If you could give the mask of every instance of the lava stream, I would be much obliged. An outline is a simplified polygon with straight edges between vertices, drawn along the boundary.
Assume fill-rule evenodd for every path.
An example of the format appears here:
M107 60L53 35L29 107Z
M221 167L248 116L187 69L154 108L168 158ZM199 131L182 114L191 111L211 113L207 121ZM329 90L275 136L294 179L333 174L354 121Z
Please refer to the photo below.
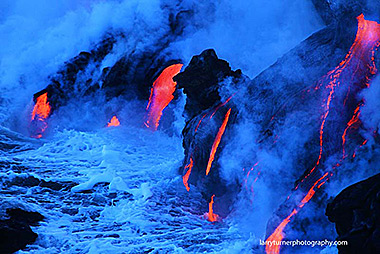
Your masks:
M147 119L145 123L146 126L154 131L158 129L160 119L163 111L168 105L172 100L174 98L173 94L176 88L176 82L173 81L173 77L179 73L183 65L184 64L174 64L164 69L157 79L154 81L149 100L147 107Z
M45 93L39 96L36 100L35 106L34 107L32 113L31 121L35 126L36 127L31 136L32 137L37 138L41 138L44 131L47 129L48 125L46 121L50 114L51 110L51 109L50 105L48 101L47 92L45 92Z
M225 102L221 103L217 106L213 112L210 117L211 120L212 118L219 109L227 104L232 98L236 93L235 93L229 97Z
M107 127L111 127L111 126L115 127L120 125L120 122L116 116L113 116L109 123L108 122Z
M201 123L206 116L207 114L206 112L199 121L194 131L194 133L196 133Z
M359 118L360 114L360 104L355 110L353 115L349 122L348 121L347 126L344 131L342 137L342 146L343 154L342 158L345 159L347 157L345 149L346 138L347 132L354 124L360 122Z
M351 74L351 79L352 81L361 63L364 66L369 68L369 73L373 75L375 74L377 70L374 61L374 51L379 46L380 40L380 26L377 22L365 20L363 13L357 17L358 23L358 30L354 42L344 60L333 70L327 74L328 84L326 88L330 90L326 103L324 107L325 112L322 118L322 123L320 129L319 141L320 145L319 154L316 164L312 169L308 175L310 175L316 168L319 164L323 153L323 134L326 121L330 111L330 105L336 88L345 80L341 80L342 73L346 70L351 71L349 70L355 69ZM368 75L365 80L369 80ZM366 86L369 86L367 81ZM350 89L349 85L347 89Z
M360 67L366 68L368 72L365 78L365 87L369 87L369 75L375 75L377 71L374 60L374 53L380 45L380 26L377 22L365 20L362 13L361 15L357 17L358 23L358 29L355 40L344 60L333 70L328 73L316 88L316 90L321 87L325 80L328 80L326 87L329 91L324 107L324 112L322 116L322 121L319 132L319 154L316 164L301 182L311 175L320 163L323 152L323 137L325 124L330 111L330 105L336 89L345 82L347 77L342 77L342 73L352 76L348 79L352 82ZM324 176L317 180L301 202L279 225L272 234L268 237L267 241L281 241L284 237L282 232L293 216L312 198L315 193L315 187L318 189L328 180L322 181L329 173L328 171ZM355 123L359 121L360 105L359 105L354 112L345 129L342 136L343 144L343 159L346 157L344 147L346 140L346 134L348 129ZM267 245L266 250L267 254L279 253L280 245ZM350 87L350 83L344 85L348 86L347 91ZM343 103L345 107L346 98ZM348 70L348 73L343 72ZM340 162L336 165L339 166Z
M209 204L209 212L207 214L208 217L207 218L208 221L213 222L217 221L219 219L219 215L218 215L214 213L213 212L213 206L214 200L213 200L215 196L216 195L212 195L211 200Z
M208 175L210 171L214 157L221 140L222 135L223 135L230 116L231 108L230 108L227 113L226 112L225 118L219 130L212 146L212 147L209 158L208 163L206 170L206 175Z
M284 236L283 231L286 226L290 221L291 218L298 213L299 210L312 198L315 193L315 188L319 189L327 180L327 178L326 177L325 181L321 181L330 173L326 172L321 178L319 178L309 190L308 192L297 207L282 221L272 234L268 237L266 241L276 241L272 243L277 243L279 244L266 245L265 249L267 254L278 254L280 250L280 246L279 242L281 242ZM320 183L318 186L316 184Z
M188 169L186 173L183 177L183 183L187 191L191 190L190 189L189 185L188 184L188 180L191 173L191 172L193 165L193 160L194 159L190 158L190 163L184 167L186 168L184 169Z

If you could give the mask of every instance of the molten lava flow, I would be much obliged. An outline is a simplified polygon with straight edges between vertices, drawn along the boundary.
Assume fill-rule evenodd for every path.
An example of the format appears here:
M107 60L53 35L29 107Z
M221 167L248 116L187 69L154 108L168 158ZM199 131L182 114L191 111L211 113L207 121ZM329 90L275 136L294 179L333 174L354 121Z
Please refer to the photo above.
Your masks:
M225 101L226 102L221 103L217 106L213 112L210 117L211 120L212 118L219 109L227 104L232 98L236 93L232 95Z
M215 108L212 114L211 114L209 119L212 119L215 114L219 109L227 104L237 92L236 92L228 98L225 102L221 103L215 107ZM208 112L206 113L205 113L199 121L194 131L194 133L196 133L200 125L206 116L207 116Z
M160 119L162 115L163 110L167 107L174 97L173 94L176 88L176 82L173 81L173 77L179 73L183 65L184 64L174 64L164 69L157 79L154 81L149 100L147 108L147 119L145 125L149 128L155 131L158 128Z
M217 221L219 217L218 215L213 213L213 205L214 201L213 200L215 196L216 195L212 195L211 200L209 204L209 211L207 215L208 215L208 221L213 222Z
M120 124L120 123L117 117L115 116L114 115L108 124L107 127L115 126L114 127L121 125Z
M248 172L245 179L243 180L245 181L243 181L246 188L248 191L248 183L249 177L251 173L256 167L259 163L259 162L260 161L256 162L253 166ZM257 181L258 177L257 176L253 182L254 184ZM260 173L261 172L258 172L258 176ZM251 190L252 188L254 186L251 186ZM244 169L243 170L244 172Z
M38 97L32 113L32 120L35 120L36 118L36 117L45 119L49 116L51 109L48 101L47 100L47 92Z
M184 167L186 168L184 169L188 169L186 173L183 177L183 183L187 191L191 190L190 189L189 185L188 184L188 180L191 173L191 172L193 165L193 160L194 159L190 158L190 163Z
M347 127L346 127L342 136L342 141L343 159L346 158L345 149L346 136L348 129L350 129L354 124L359 122L360 110L360 104L355 110L353 115L349 122L347 123Z
M367 139L363 141L363 143L358 147L360 148L367 144L368 140ZM352 157L355 158L356 157L356 153L358 149L357 147L354 152Z
M37 97L36 102L32 112L32 116L31 121L32 122L37 126L38 131L37 131L31 135L32 137L36 138L40 138L42 137L42 133L47 129L48 125L46 121L50 114L51 110L51 108L48 101L47 92Z
M377 22L365 20L363 13L357 17L358 23L358 29L355 40L344 60L333 70L326 75L328 82L326 88L330 90L324 108L325 112L322 117L322 122L319 133L319 153L317 161L315 165L307 176L309 176L316 168L319 164L323 153L323 136L325 124L330 111L330 105L334 95L335 89L345 81L342 77L343 73L347 75L346 70L353 80L361 65L369 69L369 74L374 75L377 71L374 60L374 53L380 44L380 26ZM366 76L367 83L365 85L368 87L369 76ZM350 86L348 86L347 88L349 93ZM319 88L323 82L316 87ZM345 105L346 98L344 102Z
M333 70L328 73L315 89L318 89L327 81L326 89L328 89L328 95L323 107L324 111L321 124L319 131L319 153L317 161L315 165L308 174L301 182L311 175L316 168L320 164L323 152L323 137L325 124L330 112L330 105L334 97L335 92L338 87L345 85L348 95L351 90L350 85L355 84L354 79L359 71L365 73L364 78L365 86L353 87L356 91L369 86L370 75L375 75L377 71L374 59L375 50L380 46L380 26L377 22L365 20L362 13L358 18L358 29L355 40L344 60ZM281 241L283 238L283 230L293 216L312 198L315 193L316 189L318 189L329 179L325 176L332 173L327 172L315 182L306 195L291 213L290 215L286 217L268 238L267 241ZM359 122L360 108L360 104L355 110L344 131L342 136L343 144L343 160L346 156L344 147L346 140L347 130L352 127L355 123ZM280 245L267 245L266 250L267 254L271 253L279 253ZM344 107L347 101L347 95L343 102ZM339 167L341 163L337 163L335 167Z
M199 121L194 131L194 133L196 133L201 123L208 113L205 113Z
M298 210L294 209L289 216L286 217L275 230L272 234L272 235L268 237L266 241L278 241L278 242L282 240L284 236L283 235L283 230L288 223L290 222L290 218L296 214ZM278 244L273 244L271 245L266 245L266 247L265 249L267 254L278 254L280 250L280 245Z
M206 170L206 175L208 175L210 171L212 163L213 162L216 151L220 143L221 138L224 132L230 116L231 108L230 108L227 113L226 112L225 118L219 130L212 146L211 152L209 157L208 164Z
M299 210L312 198L315 193L315 186L318 190L327 180L326 178L325 181L321 181L330 173L326 172L321 178L319 178L309 190L308 192L297 207L282 221L272 234L268 237L266 241L274 241L278 242L282 241L282 240L284 236L283 231L286 226L290 221L291 218L298 213ZM269 254L278 254L280 250L280 245L272 244L274 245L266 245L266 253ZM318 186L316 185L320 183Z

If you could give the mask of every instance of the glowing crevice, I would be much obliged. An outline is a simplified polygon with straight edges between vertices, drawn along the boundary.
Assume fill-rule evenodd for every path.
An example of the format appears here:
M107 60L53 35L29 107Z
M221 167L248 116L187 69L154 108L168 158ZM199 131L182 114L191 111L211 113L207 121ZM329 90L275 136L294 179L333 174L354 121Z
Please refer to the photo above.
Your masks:
M188 182L191 172L191 171L193 167L193 160L194 159L190 158L190 163L184 167L186 168L184 169L188 169L184 176L183 177L183 183L187 191L191 190L190 189L189 184L188 186Z
M215 154L220 143L221 139L223 135L230 116L231 108L227 111L224 120L219 130L212 146L206 170L206 175L208 175L210 171Z

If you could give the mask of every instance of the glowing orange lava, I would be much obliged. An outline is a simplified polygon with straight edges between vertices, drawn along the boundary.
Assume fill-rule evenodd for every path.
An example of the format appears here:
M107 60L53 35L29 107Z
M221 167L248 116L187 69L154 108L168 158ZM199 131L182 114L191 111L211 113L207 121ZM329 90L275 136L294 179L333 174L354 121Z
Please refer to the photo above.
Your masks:
M193 165L193 160L194 159L190 158L190 163L184 167L186 168L184 169L188 169L186 173L183 177L183 183L187 191L191 190L190 189L189 185L188 184L188 180L191 173L191 172Z
M330 104L336 89L343 81L340 79L343 72L345 70L351 71L352 79L354 75L355 75L359 68L360 64L368 68L371 75L375 74L377 70L374 61L374 54L375 50L380 44L380 26L377 22L365 20L363 13L357 17L358 23L358 30L354 42L344 60L333 70L329 72L326 76L329 81L326 87L330 91L324 107L325 112L322 117L322 122L319 133L319 153L317 161L315 165L306 177L308 177L318 166L322 157L323 151L323 136L325 124L330 111ZM316 89L320 87L322 83L319 83ZM369 86L367 82L366 84L367 88ZM344 102L345 105L346 98Z
M343 159L346 158L345 149L346 136L348 129L349 129L356 123L360 121L359 119L360 113L360 104L355 110L353 115L349 122L347 123L347 127L346 127L342 136L342 141Z
M111 127L111 126L115 127L120 125L120 122L116 116L113 116L109 123L108 123L107 127Z
M214 157L221 140L222 135L223 135L230 116L231 108L230 108L227 113L226 112L225 118L219 130L212 146L211 152L209 157L208 164L206 170L206 175L208 175L210 171Z
M209 204L209 212L207 213L208 217L207 220L211 222L214 222L218 220L219 219L219 215L218 215L214 213L213 212L213 205L214 201L213 200L215 196L216 195L212 195L211 200Z
M199 121L194 131L194 133L196 133L201 123L206 116L207 114L206 112Z
M246 190L248 190L248 184L247 186L249 178L249 177L251 173L254 169L259 163L259 162L260 161L256 162L253 166L248 172L244 180L243 181L244 184L242 185L245 185ZM251 192L252 190L253 184L257 181L258 177L256 177L252 184L251 188ZM261 172L258 172L258 176L260 173ZM243 170L244 172L244 169Z
M380 26L377 22L365 20L363 13L357 17L358 23L358 29L355 40L344 60L333 70L327 74L327 79L330 80L326 88L330 90L325 106L324 105L325 112L322 118L322 123L320 129L320 149L318 158L316 164L310 172L309 176L319 164L323 153L323 135L325 123L330 111L330 104L337 86L341 85L342 80L340 80L342 74L345 69L349 71L354 70L351 74L353 78L359 68L360 64L367 67L368 65L370 74L375 74L377 70L374 61L374 51L379 46L380 40ZM366 86L368 86L367 82Z
M318 190L326 181L328 179L325 179L325 181L321 181L330 173L326 172L321 178L319 178L309 190L308 192L297 207L282 221L272 234L268 237L266 241L272 241L281 242L284 237L283 231L286 226L290 221L291 218L298 213L299 210L312 198L315 193L315 186ZM266 245L265 249L267 254L278 254L280 250L280 245L272 244L274 245ZM320 183L318 186L316 185Z
M36 101L36 103L32 112L32 120L35 120L36 118L37 117L45 119L49 116L51 109L48 101L47 100L47 92L38 97Z
M179 73L183 65L184 64L174 64L164 69L157 79L154 81L149 100L147 107L147 119L145 123L146 126L154 131L158 129L160 119L162 115L163 110L167 107L174 97L173 94L176 88L176 82L173 81L173 77Z
M315 165L308 174L301 182L311 175L320 163L323 152L323 137L325 124L330 111L330 105L335 93L336 88L344 84L346 80L353 80L357 72L361 69L369 71L365 77L365 86L369 87L369 74L374 75L377 71L374 59L375 50L380 46L380 26L377 22L365 20L363 13L357 17L358 23L358 29L355 40L344 60L333 70L328 73L315 89L319 89L325 81L329 81L326 87L329 91L328 96L323 107L324 111L321 120L322 120L319 132L319 153L317 161ZM291 218L312 198L315 193L315 188L318 189L326 182L328 178L324 179L330 172L326 172L321 178L316 181L302 200L292 212L289 216L287 216L267 239L269 241L280 241L284 238L283 231L285 227L289 222ZM360 109L360 104L355 110L352 117L347 124L347 126L342 136L343 144L343 159L346 157L344 147L347 131L354 124L359 121ZM266 245L266 254L278 254L280 250L280 245ZM351 91L348 83L347 94ZM347 98L343 100L343 105L346 105ZM340 163L337 163L336 167L340 166ZM342 75L347 75L343 77Z
M226 102L221 103L217 106L212 114L211 113L210 119L212 119L212 118L219 109L227 104L232 98L236 93L232 95L225 101Z
M36 102L32 112L32 115L31 122L35 122L36 125L38 125L38 133L33 133L31 136L35 138L40 138L42 137L42 133L47 129L48 125L46 121L50 114L51 110L51 109L50 105L48 101L47 92L37 97Z

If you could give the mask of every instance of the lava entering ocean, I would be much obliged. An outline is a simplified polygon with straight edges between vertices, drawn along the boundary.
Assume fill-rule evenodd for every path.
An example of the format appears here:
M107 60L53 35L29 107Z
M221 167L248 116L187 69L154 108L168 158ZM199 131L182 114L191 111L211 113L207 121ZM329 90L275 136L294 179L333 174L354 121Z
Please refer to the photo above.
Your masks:
M374 59L374 54L380 44L380 24L374 21L369 21L365 19L363 14L357 17L358 24L358 28L355 40L344 60L334 69L321 79L322 80L315 89L317 90L325 86L328 95L323 106L323 114L321 120L321 125L319 129L319 149L318 158L314 166L301 182L301 183L308 179L311 174L317 175L321 175L320 171L316 170L320 165L324 149L324 134L327 121L330 112L331 104L334 99L339 97L335 95L338 89L342 89L342 91L347 93L347 98L339 102L333 102L342 104L346 111L351 111L346 104L348 95L351 93L357 92L364 88L368 87L370 79L377 71ZM333 175L329 172L325 172L312 186L301 201L296 206L292 211L277 227L274 231L266 240L280 242L284 237L283 231L290 220L313 196L316 190L320 188L328 179L328 175ZM341 137L342 142L343 156L342 160L348 156L345 147L348 130L352 128L354 124L359 123L360 109L362 102L359 102L356 106L347 122L346 126ZM275 254L280 252L280 245L266 245L266 254ZM352 156L355 157L355 151ZM341 163L337 163L338 167Z
M218 220L219 219L219 215L218 215L213 212L213 208L214 200L215 195L212 195L211 200L209 204L209 212L205 214L207 215L207 220L211 222L214 222Z
M154 131L158 129L160 119L162 115L163 110L167 107L174 97L173 94L176 88L176 82L173 81L173 77L179 73L183 65L184 64L174 64L164 69L157 79L154 81L149 100L147 107L147 119L145 125L149 128Z
M107 127L111 127L111 126L115 127L120 125L120 123L119 119L115 116L113 116L109 123L108 122Z
M49 105L48 99L47 92L46 92L38 97L37 97L35 105L32 112L31 123L32 127L31 132L31 137L37 138L41 138L43 133L44 133L48 126L47 122L47 118L49 117L51 110L50 103Z
M188 180L190 176L193 165L193 160L194 159L190 158L190 163L184 167L186 168L184 169L188 169L186 173L183 177L183 182L186 189L188 192L190 189L190 188L188 184Z

